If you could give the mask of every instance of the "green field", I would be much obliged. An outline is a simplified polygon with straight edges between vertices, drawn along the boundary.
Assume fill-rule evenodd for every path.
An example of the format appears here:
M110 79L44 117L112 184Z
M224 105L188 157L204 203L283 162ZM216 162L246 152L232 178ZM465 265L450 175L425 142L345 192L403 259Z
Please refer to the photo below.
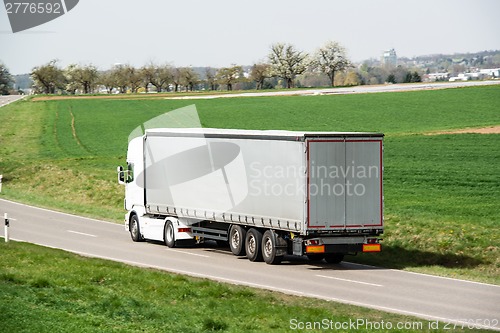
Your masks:
M71 99L52 101L22 101L0 108L0 174L4 175L2 197L79 214L115 221L123 219L123 188L116 184L116 166L124 163L128 135L135 127L160 114L195 103L204 127L255 129L278 129L320 131L375 131L385 133L385 208L386 228L382 253L375 255L361 255L348 260L390 267L500 284L500 177L500 135L461 134L428 136L422 134L433 131L500 125L500 88L496 86L431 91L348 95L236 98L187 101L145 98L139 100L103 99Z

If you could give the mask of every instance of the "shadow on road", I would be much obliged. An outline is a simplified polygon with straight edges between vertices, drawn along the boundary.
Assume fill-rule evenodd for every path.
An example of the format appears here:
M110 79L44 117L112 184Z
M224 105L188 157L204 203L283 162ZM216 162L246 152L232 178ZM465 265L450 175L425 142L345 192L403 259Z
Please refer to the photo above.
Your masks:
M402 269L410 267L435 266L439 266L447 268L474 268L481 265L489 264L487 261L464 254L448 253L440 253L425 251L414 249L409 249L398 246L383 246L382 252L375 254L365 254L355 257L355 262L371 265L382 266L389 268Z
M296 256L286 256L280 265L291 266L309 265L311 270L368 270L385 269L389 268L394 269L404 269L409 267L438 266L449 268L474 268L480 265L488 264L488 262L464 254L444 253L437 253L412 249L408 249L397 246L384 246L381 253L370 253L354 255L346 255L343 262L339 264L331 264L327 263L323 260L310 260L306 257ZM179 246L184 249L194 248L201 249L206 252L216 253L231 256L233 255L228 247L219 245L216 242L208 241L202 244L186 246ZM244 255L237 258L243 260L248 260ZM162 242L152 242L150 243L163 244Z

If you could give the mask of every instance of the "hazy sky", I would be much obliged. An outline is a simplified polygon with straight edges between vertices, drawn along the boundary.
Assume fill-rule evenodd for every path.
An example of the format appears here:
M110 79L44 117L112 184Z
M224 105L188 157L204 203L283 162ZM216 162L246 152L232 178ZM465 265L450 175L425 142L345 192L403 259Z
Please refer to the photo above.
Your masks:
M161 63L167 62L177 66L228 66L233 63L247 66L266 58L271 44L277 42L288 42L309 53L329 40L337 41L345 46L351 59L355 61L380 57L384 49L395 48L398 55L407 57L438 53L472 52L500 49L500 0L307 0L255 0L251 1L221 0L172 1L168 0L80 0L77 6L66 14L50 22L23 32L12 33L4 5L0 8L0 60L15 74L29 73L34 66L45 64L52 59L59 59L61 67L71 63L84 64L92 63L101 69L107 69L116 63L128 63L139 67L150 61Z

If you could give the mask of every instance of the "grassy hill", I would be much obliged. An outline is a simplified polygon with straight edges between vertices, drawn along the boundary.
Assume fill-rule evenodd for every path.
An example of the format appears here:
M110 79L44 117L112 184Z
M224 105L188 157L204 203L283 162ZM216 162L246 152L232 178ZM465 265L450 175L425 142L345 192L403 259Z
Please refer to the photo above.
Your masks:
M385 133L385 207L386 229L382 254L372 256L359 256L351 259L360 262L488 282L500 283L500 226L498 214L500 210L500 187L498 167L500 160L500 134L456 134L429 136L423 134L434 131L487 126L500 124L500 88L496 86L398 93L320 96L265 97L195 100L203 127L254 129L278 129L320 131L376 131ZM54 101L22 101L0 108L0 173L5 176L2 197L103 219L121 221L123 217L123 188L116 184L116 166L124 163L128 136L133 129L153 117L193 103L193 101L143 98L137 100L105 99L70 99Z

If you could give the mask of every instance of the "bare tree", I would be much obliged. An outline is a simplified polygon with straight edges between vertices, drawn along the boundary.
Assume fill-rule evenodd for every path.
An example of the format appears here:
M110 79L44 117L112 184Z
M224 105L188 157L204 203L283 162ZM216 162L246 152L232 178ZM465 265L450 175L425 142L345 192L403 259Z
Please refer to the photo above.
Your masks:
M103 72L100 74L98 82L105 87L109 95L110 94L111 94L114 89L118 87L118 84L116 74L113 70L110 70Z
M216 90L217 85L216 74L216 70L210 67L208 67L205 69L205 73L206 81L208 85L210 90Z
M271 46L271 51L268 56L271 67L271 75L283 78L286 82L286 87L290 88L294 87L294 81L297 75L299 75L306 71L307 67L307 53L296 50L294 46L290 44L276 43Z
M188 67L185 67L180 69L180 76L182 84L186 87L186 90L193 91L194 85L199 82L199 76L192 68Z
M253 65L250 74L250 78L251 80L256 82L256 88L257 90L262 89L265 79L271 77L270 70L270 65L266 63L259 63Z
M117 64L112 68L111 73L112 76L115 80L116 85L118 88L121 94L123 94L127 92L128 83L126 65L121 64Z
M130 65L126 65L125 67L125 71L127 82L128 80L128 85L133 93L137 93L137 92L143 81L143 78L139 70L134 67Z
M111 71L111 75L115 78L116 82L116 86L120 89L120 93L126 93L129 88L132 93L136 93L139 88L144 81L141 71L137 69L129 64L116 64Z
M315 53L312 60L311 65L312 68L321 72L327 75L330 80L330 83L332 87L334 86L335 74L339 71L343 71L353 66L351 62L347 57L345 48L337 42L329 41L323 46L318 49Z
M172 80L174 87L174 91L177 92L179 91L179 86L181 85L182 77L182 73L181 68L177 68L177 67L173 69L172 74Z
M57 60L53 60L48 63L44 65L32 68L31 77L35 90L47 94L54 94L58 88L64 91L66 82L63 71L57 64Z
M221 68L217 71L216 78L219 83L227 86L227 90L231 91L233 88L233 84L234 84L240 80L243 76L243 71L242 66L233 65L232 67L227 67Z
M172 69L169 65L165 64L166 65L156 65L151 63L141 69L143 77L146 83L146 87L150 83L155 87L157 92L162 92L163 90L168 88L169 83L171 83L173 78L173 74Z

